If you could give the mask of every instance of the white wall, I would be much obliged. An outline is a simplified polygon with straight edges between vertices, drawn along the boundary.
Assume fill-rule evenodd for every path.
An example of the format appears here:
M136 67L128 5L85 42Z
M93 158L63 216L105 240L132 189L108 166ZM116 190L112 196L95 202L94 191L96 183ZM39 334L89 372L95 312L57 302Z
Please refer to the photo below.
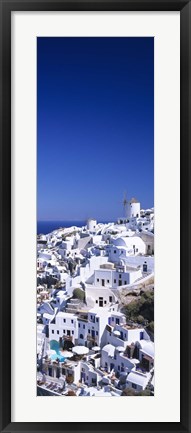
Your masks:
M133 271L119 272L117 270L101 269L97 269L99 270L95 270L94 277L94 285L97 286L108 287L116 288L120 286L131 284L138 279L142 277L142 273L141 269Z
M51 252L47 250L43 250L39 251L39 258L43 260L51 260L55 259L55 257L52 252Z
M99 298L103 298L103 307L106 306L110 305L118 300L117 299L117 298L109 288L96 286L88 286L90 287L86 287L85 291L86 295L86 302L88 307L92 308L95 306L99 306L101 307Z
M142 339L150 341L150 338L147 332L142 328L132 329L128 329L122 325L112 325L112 321L110 326L114 326L114 331L116 330L120 332L121 334L120 336L116 336L113 332L107 332L107 342L115 347L120 346L126 347L128 343L129 344L134 343L140 340L142 334Z
M93 277L94 271L100 267L100 265L107 263L108 259L108 257L102 256L92 256L89 260L88 258L88 262L85 267L83 267L79 268L80 276L83 281L84 281L88 280L88 283L91 276Z
M134 256L129 256L126 261L126 264L133 265L137 265L135 266L141 265L142 267L145 261L146 261L148 265L148 271L153 272L154 270L154 259L153 255L152 257L139 256L133 257Z
M123 238L119 238L115 239L112 240L113 245L109 248L109 258L112 262L116 262L123 258L131 256L135 256L139 254L145 254L146 252L146 247L144 242L140 237L136 236L130 236L132 237L128 237L124 238L126 242L123 242Z
M94 232L96 228L97 222L95 219L89 219L87 222L87 230Z
M59 341L60 337L66 336L68 335L67 331L69 331L72 338L73 344L78 336L77 319L77 317L72 314L68 313L59 313L55 318L55 323L50 323L49 326L49 340L54 340Z
M105 363L107 363L107 371L110 372L113 368L114 370L114 371L119 373L119 375L122 371L125 372L129 373L135 366L128 357L122 356L124 355L116 350L115 349L114 355L113 357L109 356L107 351L102 350L101 361L101 365L104 369L106 365Z

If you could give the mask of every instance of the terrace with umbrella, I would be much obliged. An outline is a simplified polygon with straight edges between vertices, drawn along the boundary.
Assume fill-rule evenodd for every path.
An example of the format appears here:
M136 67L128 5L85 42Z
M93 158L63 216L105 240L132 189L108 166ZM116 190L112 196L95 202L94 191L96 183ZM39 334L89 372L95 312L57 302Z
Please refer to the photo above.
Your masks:
M89 349L87 347L83 346L74 346L72 349L73 355L74 353L74 358L76 361L79 360L83 359L83 357L89 353Z

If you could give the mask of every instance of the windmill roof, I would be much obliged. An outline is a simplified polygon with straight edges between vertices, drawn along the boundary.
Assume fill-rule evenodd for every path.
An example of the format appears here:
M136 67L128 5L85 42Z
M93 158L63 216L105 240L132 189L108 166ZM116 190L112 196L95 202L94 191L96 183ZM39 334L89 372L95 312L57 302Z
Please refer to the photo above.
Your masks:
M139 203L137 199L133 197L131 200L131 203Z

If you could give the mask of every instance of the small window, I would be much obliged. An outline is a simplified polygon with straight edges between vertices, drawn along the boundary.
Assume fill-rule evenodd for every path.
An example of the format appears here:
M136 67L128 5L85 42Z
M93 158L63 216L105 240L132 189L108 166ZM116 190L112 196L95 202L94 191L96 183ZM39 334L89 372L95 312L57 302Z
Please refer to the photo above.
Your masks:
M112 300L112 296L109 296L109 301L111 304Z
M71 323L73 324L73 319L71 319Z
M57 334L59 335L59 330L57 330Z
M114 250L114 254L116 254L116 250Z
M72 329L72 335L74 335L74 331Z
M97 278L97 282L99 282L99 278Z
M64 324L66 321L66 319L63 319Z
M121 250L121 254L123 254L123 250Z
M88 333L90 333L90 329L88 329Z
M98 331L96 331L96 335L98 335Z
M107 283L109 283L109 280L107 280Z
M98 300L96 300L96 303L98 303Z
M97 324L99 320L97 317L96 320Z
M52 334L54 334L54 330L52 330Z
M127 281L124 281L125 286L127 283Z
M114 283L116 283L116 279L114 279Z
M119 274L119 278L121 278L121 274Z
M118 366L118 370L120 371L120 366Z
M79 326L80 329L80 322L78 326Z
M104 304L106 304L106 300L104 300Z
M137 389L137 385L133 383L132 384L132 388Z
M64 335L65 334L65 330L63 330Z
M83 325L83 329L85 329L85 325Z
M84 338L82 333L81 335L80 333L80 339L83 339Z
M136 252L138 252L138 248L136 248Z

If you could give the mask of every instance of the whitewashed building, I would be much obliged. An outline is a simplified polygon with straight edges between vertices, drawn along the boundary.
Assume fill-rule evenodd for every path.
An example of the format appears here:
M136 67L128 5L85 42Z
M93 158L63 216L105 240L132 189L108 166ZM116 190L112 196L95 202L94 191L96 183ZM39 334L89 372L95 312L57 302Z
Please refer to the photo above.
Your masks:
M112 243L110 247L108 247L109 261L115 262L119 262L120 260L129 256L135 256L141 254L143 255L146 254L146 247L145 243L140 237L136 236L132 236L128 237L119 237L115 239L112 239Z
M127 387L136 391L141 391L145 390L146 387L151 377L152 376L148 373L144 373L135 371L131 371L128 376L127 379L126 383Z
M106 340L106 325L108 324L111 313L107 309L97 308L93 308L88 311L88 313L83 316L81 315L78 319L78 344L83 345L89 347L97 346L101 346L101 347L105 344Z
M112 305L117 304L118 300L114 293L109 289L111 288L96 286L98 285L86 285L85 292L86 299L86 303L88 308L101 307L108 307Z
M73 314L64 312L59 312L51 322L50 321L49 328L49 340L55 340L59 342L61 337L62 338L68 338L74 344L76 344L76 341L78 337L78 333L77 316Z
M99 285L103 287L109 287L116 288L125 285L133 284L135 281L142 277L142 270L140 269L131 269L127 270L126 266L122 265L118 268L111 269L105 268L101 268L97 270L95 270L94 275L94 285Z

